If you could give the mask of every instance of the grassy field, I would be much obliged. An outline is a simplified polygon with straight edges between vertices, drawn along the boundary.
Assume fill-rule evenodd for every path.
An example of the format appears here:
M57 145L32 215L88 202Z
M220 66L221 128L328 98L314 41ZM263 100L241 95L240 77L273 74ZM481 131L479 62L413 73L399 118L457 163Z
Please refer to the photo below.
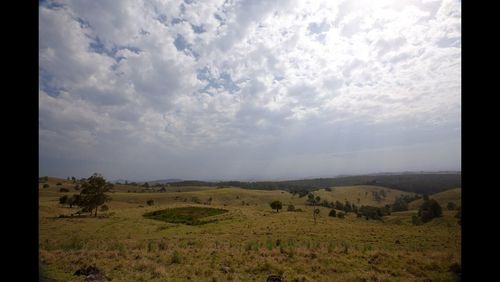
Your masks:
M418 227L411 224L412 211L393 213L382 221L365 220L350 213L343 219L328 217L329 209L321 207L317 225L313 220L312 207L304 205L306 197L300 198L284 191L247 190L236 188L210 189L206 187L184 192L171 191L162 193L130 193L123 189L109 195L114 199L108 203L110 210L95 218L57 218L63 214L68 215L78 210L59 205L58 198L62 195L74 195L73 184L56 179L49 179L50 188L39 187L39 245L41 266L45 276L55 281L84 281L83 276L73 276L74 272L81 267L94 264L115 281L265 281L269 274L282 274L289 281L457 281L455 274L449 271L450 265L461 262L461 229L453 212L444 210L444 216ZM175 207L207 207L227 210L228 212L204 218L214 221L200 226L165 222L144 217L145 213ZM360 197L360 204L384 205L386 203L376 203L369 197L372 190L389 189L371 186L335 187L332 192L323 190L314 192L323 199L356 202ZM268 206L273 199L283 201L283 210L277 213ZM392 190L386 193L386 202L391 202L400 191ZM293 204L304 212L286 212L287 204ZM57 192L61 186L69 188L69 193ZM155 206L146 205L147 200L154 200ZM204 204L211 198L211 205Z
M449 202L453 202L457 206L461 206L461 188L456 188L448 190L442 192L430 195L429 198L435 200L440 204L444 211L445 208L446 210L447 205ZM409 203L409 209L418 209L423 202L423 201L424 200L420 199Z
M341 201L339 202L344 203L347 201L358 206L365 205L377 206L382 207L388 204L392 204L396 198L402 195L413 195L416 193L411 193L387 188L378 186L372 186L361 185L357 186L332 187L330 192L324 189L321 189L312 193L316 196L320 196L321 201L326 200L329 202ZM377 201L372 193L376 192L382 195L380 201Z

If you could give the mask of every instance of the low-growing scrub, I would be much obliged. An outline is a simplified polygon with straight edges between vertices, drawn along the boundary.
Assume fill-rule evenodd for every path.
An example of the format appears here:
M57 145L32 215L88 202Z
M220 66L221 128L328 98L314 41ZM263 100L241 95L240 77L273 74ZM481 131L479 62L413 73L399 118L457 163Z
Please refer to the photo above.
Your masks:
M189 225L197 225L204 224L216 221L217 220L199 220L202 218L213 216L225 213L228 211L223 209L200 207L182 207L180 208L174 208L155 211L144 214L146 218L159 220L172 223L181 223Z

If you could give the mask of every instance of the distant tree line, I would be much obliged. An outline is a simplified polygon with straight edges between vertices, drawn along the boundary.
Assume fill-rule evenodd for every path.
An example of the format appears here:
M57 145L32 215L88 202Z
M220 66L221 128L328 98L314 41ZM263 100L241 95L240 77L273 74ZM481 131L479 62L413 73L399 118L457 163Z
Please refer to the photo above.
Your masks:
M205 181L189 180L169 183L169 185L174 187L191 186L205 186L222 188L229 187L240 187L246 189L271 190L283 190L288 191L300 197L306 196L309 192L336 186L371 185L382 186L399 190L423 194L428 194L440 192L455 187L461 187L461 173L450 173L448 174L412 174L390 175L375 175L353 176L330 178L323 178L299 180L287 181L261 181L253 182L231 181L211 182ZM377 198L384 198L385 191L373 196Z

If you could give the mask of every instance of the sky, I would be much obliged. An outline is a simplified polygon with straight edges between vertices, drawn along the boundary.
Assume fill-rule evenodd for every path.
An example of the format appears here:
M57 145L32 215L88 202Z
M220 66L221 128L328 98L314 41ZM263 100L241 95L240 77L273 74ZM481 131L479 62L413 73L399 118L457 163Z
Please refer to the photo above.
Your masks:
M238 180L289 179L383 172L461 170L461 2L452 0L336 1L249 0L241 1L222 0L146 1L128 0L69 1L41 1L39 5L39 175L87 177L96 172L110 179L124 179L140 181L171 178L209 180Z

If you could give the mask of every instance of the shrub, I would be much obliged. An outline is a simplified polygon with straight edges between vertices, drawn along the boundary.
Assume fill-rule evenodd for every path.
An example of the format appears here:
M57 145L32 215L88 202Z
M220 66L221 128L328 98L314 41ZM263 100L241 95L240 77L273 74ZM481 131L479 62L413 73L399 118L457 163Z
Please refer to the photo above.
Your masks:
M329 216L334 217L336 217L336 211L337 210L333 209L329 212Z
M181 260L179 253L176 251L175 250L171 257L171 264L180 264Z
M151 199L146 202L147 204L147 205L151 206L154 205L154 200Z
M43 188L48 188L51 186L49 184L45 184L44 183Z
M456 204L452 202L448 202L447 207L448 210L455 210L457 208Z
M295 211L295 209L294 205L288 205L287 211Z
M337 212L337 217L340 218L344 218L345 217L345 213L341 212L339 212L338 214Z
M59 191L60 192L69 192L69 189L62 187L64 188L60 188Z
M424 201L419 210L418 215L424 223L431 221L434 218L442 216L442 209L438 202L432 199L429 200L425 201Z
M63 184L60 182L59 182L55 185L60 186Z
M332 190L332 189L328 187L324 189L326 190L324 191L328 191L331 192Z
M68 200L68 196L66 195L63 196L59 198L59 203L62 204L66 204L66 203Z
M105 204L100 207L100 211L104 211L102 212L107 211L109 210L109 207Z
M406 211L408 210L408 204L403 197L400 197L395 200L396 201L392 204L392 208L391 206L393 212Z
M412 215L412 224L415 225L420 225L422 224L422 220L420 218L417 214L413 214L415 215Z

